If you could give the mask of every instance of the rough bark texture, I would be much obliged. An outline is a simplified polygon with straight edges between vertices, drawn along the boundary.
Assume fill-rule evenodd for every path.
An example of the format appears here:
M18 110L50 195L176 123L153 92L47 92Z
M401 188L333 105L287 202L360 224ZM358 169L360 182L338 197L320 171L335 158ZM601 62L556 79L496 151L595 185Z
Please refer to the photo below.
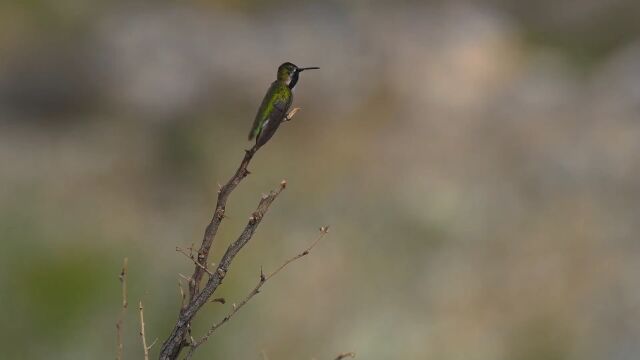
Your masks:
M278 190L271 192L262 198L257 208L253 213L243 231L236 241L230 244L217 267L201 291L197 288L196 273L201 278L205 271L201 267L196 266L193 277L190 283L190 290L191 298L188 305L181 310L175 326L168 338L163 344L160 353L160 360L170 360L177 359L182 349L189 344L186 339L190 322L202 306L206 304L223 280L226 275L233 260L238 253L248 242L252 237L269 207L285 187L287 182L283 182ZM221 188L215 214L205 233L202 246L198 253L200 264L207 264L208 254L219 225L223 217L225 204L230 193L248 173L246 168L256 150L252 149L247 152L243 161L233 178Z
M219 227L224 217L227 200L230 194L249 173L247 167L258 148L254 146L252 149L246 151L245 156L235 174L225 185L221 187L218 193L218 197L215 211L212 219L206 228L200 248L198 252L198 262L206 266L210 250ZM199 286L205 272L201 267L196 267L190 281L189 286L190 302L194 299L199 290Z

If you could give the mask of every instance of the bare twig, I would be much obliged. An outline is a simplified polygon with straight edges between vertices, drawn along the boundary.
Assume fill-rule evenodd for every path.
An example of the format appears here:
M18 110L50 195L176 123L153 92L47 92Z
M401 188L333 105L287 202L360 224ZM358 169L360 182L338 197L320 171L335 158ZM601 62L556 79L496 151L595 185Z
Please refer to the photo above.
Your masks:
M263 217L272 203L286 186L286 181L282 182L279 189L271 192L263 197L254 212L244 230L235 242L229 245L217 266L215 271L208 271L207 266L211 249L220 224L226 216L225 212L227 200L233 191L250 172L247 168L253 157L261 146L256 144L250 149L245 151L245 155L233 176L223 185L219 186L216 207L211 220L205 230L201 244L197 254L188 257L196 264L192 277L186 277L182 275L188 282L189 288L188 293L189 297L188 304L181 309L176 323L173 330L162 346L160 353L160 360L173 360L177 359L181 351L186 346L195 343L190 334L190 322L202 306L207 303L225 277L234 258L252 237ZM299 109L294 109L286 115L286 121L290 120ZM206 283L201 289L202 277L206 273L210 275Z
M144 357L144 360L149 360L149 350L154 346L157 341L157 337L150 345L147 345L145 332L145 328L144 317L142 301L139 301L139 305L140 327L140 334L142 341Z
M197 255L197 263L203 264L207 264L210 250L218 230L220 224L225 216L226 203L230 194L249 173L247 168L254 155L257 151L259 147L255 146L248 150L246 150L245 155L240 165L233 176L225 185L221 186L218 192L217 202L213 217L209 224L206 228L200 248ZM200 283L204 272L202 266L196 266L192 277L193 281L189 285L190 302L194 301L199 290Z
M158 338L155 338L153 342L149 345L148 349L150 350L157 342L158 340Z
M201 345L208 340L211 335L221 326L227 322L245 305L256 295L260 292L261 287L270 279L276 275L287 266L291 263L309 254L310 252L317 244L328 232L328 227L321 227L319 236L316 239L312 244L300 253L288 259L275 270L266 276L261 269L260 276L258 283L250 293L237 305L234 304L232 311L220 321L211 326L211 327L203 337L197 341L191 343L186 359L190 359L194 351Z
M237 240L230 244L221 259L215 272L213 272L203 289L190 300L188 306L180 312L178 320L174 328L168 338L163 344L160 355L160 360L173 360L177 358L182 348L188 345L189 341L186 341L186 336L192 319L198 311L208 300L222 282L234 258L245 245L249 242L272 203L286 187L286 181L282 181L279 188L262 197L257 208L253 213L243 231L240 235ZM197 266L196 272L194 272L194 278L198 270L203 273L201 267ZM254 149L247 151L245 158L245 162L250 153ZM201 264L206 263L206 259L199 258ZM193 277L191 281L197 283ZM246 164L244 168L246 172Z
M202 270L204 271L210 276L212 275L211 271L207 269L207 267L197 261L195 256L193 255L192 251L188 254L185 250L180 247L176 247L176 251L179 252L189 259L198 267ZM193 249L191 247L190 250L192 250Z
M281 271L281 270L292 262L300 258L309 254L310 252L317 244L329 231L329 226L324 226L319 228L320 234L311 245L302 252L284 262L282 265L273 272L267 276L265 280L267 280L275 275Z
M353 352L345 352L347 353L342 353L337 356L334 360L341 360L347 358L347 357L354 358L356 357L356 354Z
M119 280L121 284L122 297L122 301L121 310L119 317L116 323L117 349L116 360L123 360L123 323L125 314L128 306L127 295L127 279L128 263L128 259L125 257L123 261L123 265L119 276Z
M296 108L291 109L286 115L283 120L283 122L287 122L291 121L297 112L301 110L302 109L298 107L294 107Z

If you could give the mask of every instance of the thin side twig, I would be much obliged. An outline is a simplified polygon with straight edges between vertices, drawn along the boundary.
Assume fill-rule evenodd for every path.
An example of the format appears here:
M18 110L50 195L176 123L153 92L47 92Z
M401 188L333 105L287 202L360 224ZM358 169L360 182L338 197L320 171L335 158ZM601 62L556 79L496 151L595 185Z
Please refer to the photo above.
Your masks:
M197 261L196 257L197 256L193 255L192 251L188 254L184 249L180 247L176 247L176 252L179 252L189 259L198 267L205 272L210 276L212 275L211 271L204 265Z
M121 309L119 317L116 323L117 349L116 360L123 360L123 323L125 314L128 306L127 295L127 280L128 262L128 258L125 257L123 261L123 265L119 276L119 280L121 285L122 299Z
M287 266L291 263L309 254L310 252L328 232L328 227L321 227L319 235L311 245L298 254L288 259L275 270L266 276L261 269L259 281L252 291L238 304L234 306L231 312L221 320L210 327L206 334L202 338L195 342L190 344L189 352L185 359L190 359L194 351L201 345L209 339L209 338L216 330L227 322L243 307L256 295L260 292L261 287L270 279L276 275Z
M140 327L140 334L142 341L143 348L144 360L149 360L149 350L154 346L157 341L157 337L150 345L147 345L145 331L144 314L142 301L139 301L139 305Z

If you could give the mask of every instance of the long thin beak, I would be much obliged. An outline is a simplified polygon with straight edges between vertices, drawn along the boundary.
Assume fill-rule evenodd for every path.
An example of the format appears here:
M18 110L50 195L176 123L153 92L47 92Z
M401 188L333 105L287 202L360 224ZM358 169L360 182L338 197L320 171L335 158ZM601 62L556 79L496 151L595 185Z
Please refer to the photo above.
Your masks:
M305 70L317 69L321 69L318 67L308 67L304 68L298 68L298 72L301 72Z

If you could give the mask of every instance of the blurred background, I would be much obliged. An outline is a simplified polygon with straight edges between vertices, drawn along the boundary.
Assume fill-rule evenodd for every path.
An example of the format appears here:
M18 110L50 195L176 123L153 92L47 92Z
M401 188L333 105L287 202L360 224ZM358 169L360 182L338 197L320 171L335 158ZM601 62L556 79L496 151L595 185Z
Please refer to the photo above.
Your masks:
M144 301L148 341L166 339L179 309L178 274L189 274L194 266L174 249L198 243L214 209L217 188L231 176L249 145L245 138L262 97L282 61L322 68L302 75L293 104L302 108L293 122L286 124L250 165L252 173L233 194L211 260L216 261L238 234L261 196L286 178L290 186L276 202L254 238L237 259L217 295L227 298L227 305L210 303L193 324L196 336L221 317L255 285L261 265L268 272L312 242L320 225L331 225L331 232L311 255L291 265L196 354L195 359L262 359L261 351L271 359L332 359L338 352L355 351L360 359L637 359L640 355L640 140L640 2L632 0L532 1L235 1L127 1L31 0L0 3L0 301L3 307L0 334L3 357L14 359L114 359L116 321L120 308L119 273L123 257L129 257L129 306L125 330L125 359L142 359L138 330L136 301Z

